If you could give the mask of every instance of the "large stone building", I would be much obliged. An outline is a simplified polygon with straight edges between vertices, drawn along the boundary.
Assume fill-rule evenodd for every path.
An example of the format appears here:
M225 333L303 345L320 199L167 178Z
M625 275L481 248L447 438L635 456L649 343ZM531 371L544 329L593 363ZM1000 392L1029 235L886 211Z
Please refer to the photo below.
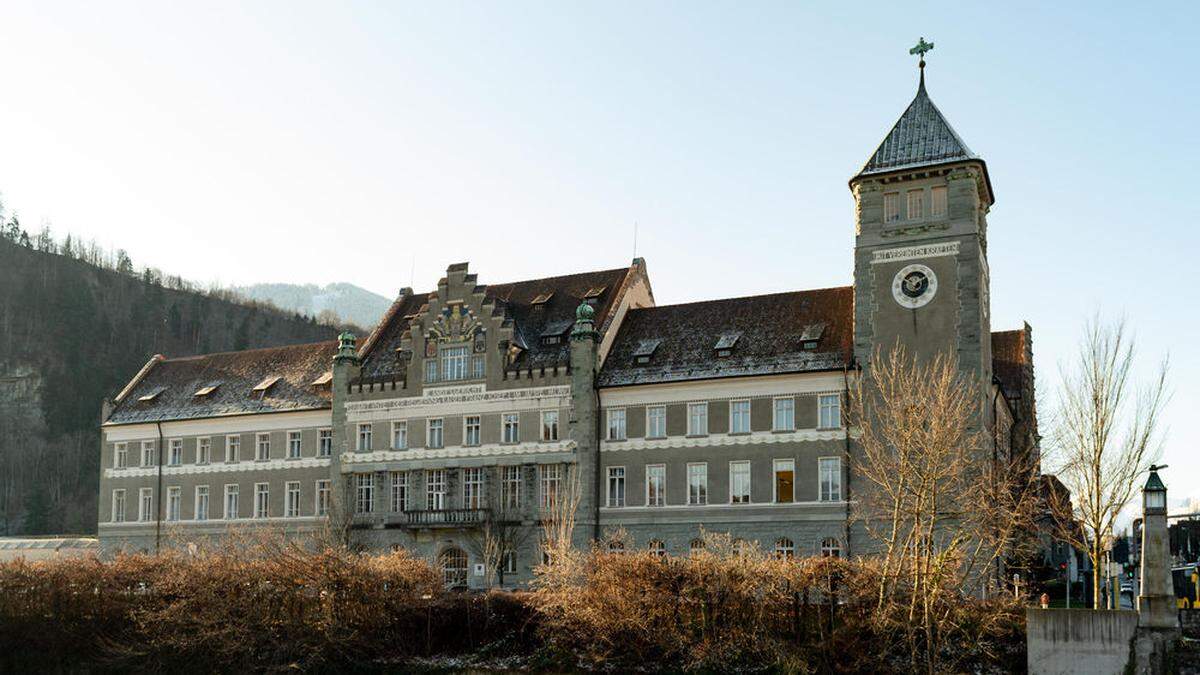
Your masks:
M505 583L526 581L542 557L540 525L566 495L577 494L575 537L578 546L622 535L618 545L680 555L699 545L702 531L728 532L735 538L796 555L847 555L859 545L847 518L856 483L847 463L854 443L843 422L842 408L849 381L878 347L900 342L919 355L949 352L981 387L980 415L1002 459L1021 454L1036 466L1037 444L1030 329L991 332L986 217L994 201L986 163L967 148L926 94L923 76L915 98L849 186L857 205L853 286L656 307L646 264L638 258L628 267L505 284L485 284L463 264L450 265L434 291L404 290L367 339L171 359L155 356L105 410L99 532L103 547L145 549L263 527L302 536L345 531L353 542L374 549L401 547L438 559L451 582L483 584L486 542L502 541Z

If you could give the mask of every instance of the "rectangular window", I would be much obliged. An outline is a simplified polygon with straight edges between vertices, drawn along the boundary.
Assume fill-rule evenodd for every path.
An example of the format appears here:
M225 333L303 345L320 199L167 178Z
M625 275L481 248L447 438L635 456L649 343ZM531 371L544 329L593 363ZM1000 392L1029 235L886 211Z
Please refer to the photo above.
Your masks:
M427 510L443 510L447 508L447 472L443 469L432 469L426 471L427 489Z
M393 421L391 427L392 435L392 449L399 450L407 449L407 421Z
M126 491L123 489L115 489L112 494L112 516L111 521L115 523L125 522L126 516Z
M463 507L469 509L481 509L484 505L484 482L483 469L478 467L462 469L463 481Z
M511 550L509 550L504 552L502 565L504 573L509 574L515 574L517 571L517 566L515 553Z
M239 461L240 453L240 436L226 436L226 444L225 463L235 463Z
M708 434L708 402L702 403L688 403L688 421L687 434L690 436L700 436Z
M774 498L776 503L792 503L794 499L794 481L795 475L793 459L777 459L773 461L774 485Z
M555 410L548 410L541 413L542 432L541 436L543 441L555 441L559 440L559 411Z
M167 490L167 508L166 521L179 521L181 517L181 487L177 486L170 486Z
M437 362L432 359L427 359L424 363L424 383L435 383L437 380Z
M182 464L183 450L183 443L182 439L171 439L169 442L168 465L171 466L178 466Z
M206 521L209 517L210 501L209 486L203 485L195 487L194 519L197 521Z
M266 461L270 459L270 433L261 433L256 435L256 450L255 457L256 461Z
M330 457L332 454L332 429L322 429L318 431L318 457Z
M923 218L924 190L919 189L917 190L909 190L907 193L907 218L910 220L917 220Z
M224 486L224 504L223 517L228 520L237 519L239 511L239 486L235 484L228 484Z
M946 186L936 186L931 188L931 204L930 215L934 218L941 218L947 216L947 201L948 191Z
M253 513L254 518L263 519L269 517L269 483L255 483L255 497Z
M477 446L481 444L481 417L477 415L473 415L464 417L464 439L463 444L466 446Z
M289 459L299 459L302 455L302 435L300 431L289 431L287 437L287 455Z
M356 479L356 489L355 512L361 514L369 513L373 511L373 502L375 483L375 475L372 473L360 473L355 475Z
M147 522L153 519L153 488L146 487L139 490L139 503L138 518L139 522Z
M744 434L750 432L750 400L734 400L730 402L730 433L737 434Z
M331 483L330 479L321 479L316 481L315 486L315 512L317 516L327 516L329 512L331 495Z
M899 207L899 193L885 193L884 198L884 223L898 222L900 218Z
M284 517L295 518L300 516L300 506L301 492L300 483L290 481L285 483L285 506Z
M751 488L751 466L749 461L735 461L729 463L730 503L735 504L750 504Z
M609 467L607 471L607 505L610 507L622 507L626 505L626 472L624 467Z
M471 359L471 363L472 379L482 379L485 375L485 362L483 354L476 354Z
M391 512L400 513L410 510L410 505L408 473L401 471L391 472Z
M501 468L502 481L501 479L501 496L502 504L505 509L512 510L520 509L521 505L521 467L517 466L505 466Z
M467 375L467 369L468 349L465 345L456 347L449 347L441 349L441 364L442 376L444 380L451 381L466 379Z
M508 444L516 444L519 440L519 413L506 413L502 415L502 442Z
M646 466L646 502L647 506L665 506L666 484L666 470L665 465L661 464Z
M819 501L841 501L842 489L841 460L837 457L819 458Z
M773 430L778 431L790 431L795 429L794 400L791 396L784 398L775 398L773 404Z
M647 411L646 434L647 438L666 438L666 406L648 406Z
M688 490L688 505L703 505L707 504L707 463L689 463L687 466Z
M125 468L127 465L127 458L128 452L127 443L116 443L114 446L114 451L113 468Z
M360 423L357 427L357 442L356 449L359 451L370 451L372 448L372 425L369 423Z
M543 509L549 509L553 508L558 498L562 480L562 464L550 464L548 465L539 465L541 492L540 502Z
M444 428L444 422L442 418L435 418L427 420L427 437L426 448L442 448L444 444L444 438L443 434Z
M155 450L155 441L143 441L141 445L141 466L146 467L156 465Z
M211 438L198 438L196 462L198 464L209 464L211 460Z
M607 411L607 434L606 438L609 440L626 440L626 409L611 409Z
M818 396L819 416L819 428L824 429L835 429L841 427L840 407L841 397L839 394L828 394Z

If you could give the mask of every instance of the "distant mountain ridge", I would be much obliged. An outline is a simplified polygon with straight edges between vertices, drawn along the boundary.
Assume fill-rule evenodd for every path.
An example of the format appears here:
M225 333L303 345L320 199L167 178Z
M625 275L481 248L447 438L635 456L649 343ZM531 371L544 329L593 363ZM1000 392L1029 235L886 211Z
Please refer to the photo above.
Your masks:
M328 320L332 323L348 322L369 331L376 325L393 301L351 283L329 283L323 287L313 284L265 283L232 287L231 291L250 300L271 303L278 308Z

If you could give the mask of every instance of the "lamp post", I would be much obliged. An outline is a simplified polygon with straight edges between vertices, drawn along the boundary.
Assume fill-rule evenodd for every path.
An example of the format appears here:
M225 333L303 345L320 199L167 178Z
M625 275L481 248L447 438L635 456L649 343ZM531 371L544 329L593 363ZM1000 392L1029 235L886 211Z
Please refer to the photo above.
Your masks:
M1178 629L1178 621L1171 573L1168 534L1166 489L1157 472L1166 466L1151 465L1149 477L1143 489L1143 516L1141 558L1141 575L1140 594L1138 598L1139 625L1147 628Z

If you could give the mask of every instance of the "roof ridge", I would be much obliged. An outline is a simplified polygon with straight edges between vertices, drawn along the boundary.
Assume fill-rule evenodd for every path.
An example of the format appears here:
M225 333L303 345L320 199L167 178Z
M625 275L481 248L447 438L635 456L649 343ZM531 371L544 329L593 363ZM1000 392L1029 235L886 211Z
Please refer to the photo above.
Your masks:
M487 284L487 289L490 291L496 287L501 286L514 286L520 284L526 284L538 282L549 282L549 281L596 274L615 272L627 272L634 267L632 265L627 266L596 270L531 279Z
M338 342L336 338L328 340L262 347L239 350L229 350L218 352L213 352L179 357L163 358L161 362L180 362L200 360L207 358L232 354L244 354L293 348L310 347L315 347L319 345L336 345Z
M645 307L632 308L628 311L636 311L685 307L687 306L727 301L751 300L777 296L824 292L829 291L853 291L853 285L844 285L819 288L776 292L724 298L719 298Z

